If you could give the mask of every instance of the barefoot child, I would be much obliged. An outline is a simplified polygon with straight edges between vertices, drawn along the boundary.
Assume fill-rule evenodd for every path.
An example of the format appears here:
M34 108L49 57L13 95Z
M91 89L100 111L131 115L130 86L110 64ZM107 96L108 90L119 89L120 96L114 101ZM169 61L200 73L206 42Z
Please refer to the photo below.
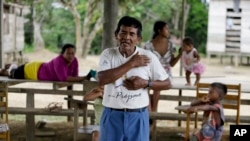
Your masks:
M192 135L190 141L220 141L223 131L224 122L225 120L223 108L221 102L221 101L227 93L227 86L221 83L215 82L210 85L209 91L208 95L200 99L191 102L191 106L188 110L188 112L197 112L195 111L200 110L204 111L203 115L202 128L197 132Z
M195 85L199 82L201 75L204 71L205 69L204 65L200 63L200 57L197 51L194 47L194 45L193 41L190 37L186 37L183 41L183 45L182 62L183 68L185 69L186 81L187 81L186 85L191 85L190 78L191 73L194 73L196 76L196 80L194 84Z

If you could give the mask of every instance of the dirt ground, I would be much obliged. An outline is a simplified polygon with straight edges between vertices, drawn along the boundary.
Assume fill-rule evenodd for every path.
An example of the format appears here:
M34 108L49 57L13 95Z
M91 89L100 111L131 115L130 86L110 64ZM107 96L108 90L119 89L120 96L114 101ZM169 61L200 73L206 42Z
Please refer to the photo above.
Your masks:
M237 67L233 66L230 62L229 58L224 59L224 63L220 64L219 58L213 59L207 62L206 58L203 58L203 62L205 63L206 67L206 71L203 76L209 77L212 76L223 76L233 80L246 80L246 82L250 75L249 70L249 65L246 64L246 60L243 60L244 64ZM47 134L47 137L36 136L36 141L73 141L73 126L72 128L73 123L71 122L67 123L65 119L56 117L53 118L45 117L48 121L44 128L39 130L37 128L37 134ZM184 132L184 123L182 128L178 128L177 126L172 124L172 121L161 121L157 123L160 125L158 137L158 141L178 141L183 140L176 134ZM25 132L25 122L23 116L14 115L10 115L10 119L11 141L24 141ZM91 69L97 69L99 58L99 56L88 56L84 59L80 58L78 59L80 67L80 74L84 75ZM48 61L57 55L46 50L41 50L33 53L25 54L23 55L28 58L29 61ZM50 103L51 101L64 102L64 106L66 107L66 103L62 97L54 96L49 96L48 98L40 97L35 98L40 100L36 102L36 106L40 107L44 107ZM9 99L9 105L10 107L14 105L24 106L25 102L20 101L26 98L21 95L14 94L10 94ZM173 69L173 76L179 76L180 68L179 62ZM88 141L90 140L89 136L82 136L82 134L78 140L84 141ZM161 103L159 110L163 109L167 106L166 103ZM43 117L37 117L36 122L45 118ZM222 140L228 140L228 136L224 136L226 137ZM168 127L169 123L173 126Z

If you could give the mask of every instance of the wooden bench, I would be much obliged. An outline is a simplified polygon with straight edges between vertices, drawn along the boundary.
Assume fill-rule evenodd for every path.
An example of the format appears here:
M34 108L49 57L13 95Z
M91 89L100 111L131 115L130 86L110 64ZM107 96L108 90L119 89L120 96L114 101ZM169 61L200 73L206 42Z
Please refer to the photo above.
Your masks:
M96 87L96 82L89 81L77 82L65 82L43 81L27 80L11 79L7 78L9 77L4 77L0 76L0 81L3 82L7 83L9 86L9 94L12 93L16 93L25 94L26 96L26 107L9 107L9 114L21 114L25 115L26 119L26 141L34 141L35 137L35 116L38 115L64 116L68 116L72 117L74 113L74 112L71 106L69 106L69 109L63 109L59 112L50 112L46 111L42 108L35 107L35 96L36 94L55 95L62 95L70 97L77 96L83 96L86 92L91 90L92 88ZM39 82L39 87L19 87L19 84L23 84L24 83L33 83L38 84ZM80 90L75 90L73 89L69 90L65 88L69 86L74 86L72 85L79 85L83 88ZM91 121L94 122L94 111L92 110L88 110ZM39 88L41 84L46 84L46 88ZM47 87L49 83L53 87L47 88ZM83 112L79 112L80 115L83 115ZM3 109L0 109L1 112L3 112Z
M73 104L74 106L74 141L77 141L78 135L78 133L88 134L92 134L93 130L96 126L98 126L99 125L94 125L94 123L88 124L87 123L87 118L89 114L88 109L87 110L89 104L90 105L94 105L94 103L92 102L80 100L68 98L65 98L65 100L66 100ZM81 111L83 112L83 124L79 129L78 125L78 122L79 116L82 116L78 113Z

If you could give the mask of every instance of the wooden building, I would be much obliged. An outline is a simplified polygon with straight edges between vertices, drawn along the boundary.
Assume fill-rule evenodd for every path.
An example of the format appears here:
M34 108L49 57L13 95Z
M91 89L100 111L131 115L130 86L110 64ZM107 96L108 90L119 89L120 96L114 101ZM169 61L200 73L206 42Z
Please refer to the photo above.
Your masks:
M211 55L219 55L221 58L221 63L224 56L229 56L234 59L235 66L237 66L240 60L237 58L247 57L247 61L249 65L250 47L250 0L210 0L209 5L208 33L207 44L207 55L209 60Z
M22 59L22 52L24 48L24 25L23 10L23 6L15 4L8 3L4 3L3 6L3 49L2 49L5 56L5 63L9 63L14 61L18 62L19 60L17 59Z

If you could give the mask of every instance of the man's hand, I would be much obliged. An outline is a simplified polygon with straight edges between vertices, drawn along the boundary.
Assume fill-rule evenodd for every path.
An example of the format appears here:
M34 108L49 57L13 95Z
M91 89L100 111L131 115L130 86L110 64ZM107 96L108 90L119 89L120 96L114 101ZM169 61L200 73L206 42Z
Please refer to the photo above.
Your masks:
M149 62L150 64L150 58L149 58L145 55L139 55L138 51L128 62L129 63L131 63L133 67L135 67L146 66Z
M130 76L132 77L125 79L123 84L124 86L125 87L129 90L136 90L141 88L145 88L146 85L147 87L147 83L148 81L143 79L138 76Z

